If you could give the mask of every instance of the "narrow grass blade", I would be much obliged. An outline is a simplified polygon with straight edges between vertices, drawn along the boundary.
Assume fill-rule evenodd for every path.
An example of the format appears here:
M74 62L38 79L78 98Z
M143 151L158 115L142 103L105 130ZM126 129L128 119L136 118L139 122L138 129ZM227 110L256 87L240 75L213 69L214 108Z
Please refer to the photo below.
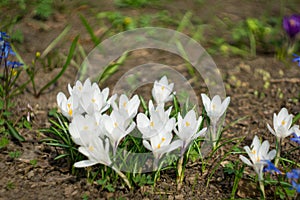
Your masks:
M75 51L77 43L79 36L77 36L73 41L71 45L71 47L69 51L69 53L67 57L67 59L64 65L59 73L49 82L41 88L37 95L38 96L46 89L56 82L63 74L69 65L71 61Z
M19 133L9 122L5 122L6 125L9 131L9 132L11 135L13 137L19 141L21 142L25 141L25 138L19 134Z
M59 41L63 39L69 31L71 28L70 24L69 26L66 26L66 27L57 38L54 39L50 44L43 52L41 55L41 58L44 58L49 52L55 48Z

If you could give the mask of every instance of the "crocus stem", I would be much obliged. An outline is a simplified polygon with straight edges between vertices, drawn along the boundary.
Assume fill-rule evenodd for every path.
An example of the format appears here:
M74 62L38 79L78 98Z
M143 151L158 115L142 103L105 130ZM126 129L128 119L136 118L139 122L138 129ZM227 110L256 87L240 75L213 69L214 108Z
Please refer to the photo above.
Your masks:
M260 180L259 183L260 189L262 193L263 197L263 199L265 199L265 195L264 184L263 180Z
M212 142L213 146L214 151L216 148L217 140L216 142L217 138L216 139L217 135L216 128L216 123L212 123L212 125L210 127L210 137L212 138L210 138Z
M274 163L275 167L278 167L279 160L280 158L281 146L281 142L282 142L281 138L277 138L277 149L275 161Z
M182 169L183 165L182 167L183 163L184 155L182 155L179 160L178 163L177 167L178 173L176 181L177 183L177 189L180 190L181 188L182 183L183 179L183 167Z
M156 171L158 170L158 165L159 159L156 159L156 157L153 161L153 170Z
M125 175L119 170L118 169L113 167L114 171L122 178L130 190L131 188L132 190L132 187L129 181Z

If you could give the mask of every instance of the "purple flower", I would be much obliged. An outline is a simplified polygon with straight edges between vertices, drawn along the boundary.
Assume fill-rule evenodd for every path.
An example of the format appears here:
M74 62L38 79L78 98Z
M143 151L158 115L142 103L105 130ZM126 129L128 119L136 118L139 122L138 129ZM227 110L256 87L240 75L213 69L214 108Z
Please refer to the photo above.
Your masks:
M271 172L269 173L274 174L274 172L280 174L281 174L281 171L277 168L275 166L270 160L265 160L265 161L267 164L268 165L264 167L263 172Z
M296 14L289 16L285 16L283 19L283 27L286 32L289 36L290 38L294 38L300 31L300 15L294 15Z
M295 58L294 57L292 61L294 62L298 62L298 66L300 67L300 56L296 54L293 54L293 55Z

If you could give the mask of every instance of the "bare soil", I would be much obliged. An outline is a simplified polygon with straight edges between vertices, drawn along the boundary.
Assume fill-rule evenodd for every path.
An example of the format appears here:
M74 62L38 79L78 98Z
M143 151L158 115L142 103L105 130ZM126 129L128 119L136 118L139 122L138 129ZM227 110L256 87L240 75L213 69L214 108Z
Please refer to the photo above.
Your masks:
M130 191L117 182L116 192L108 192L96 184L88 183L86 177L77 177L70 174L66 165L59 161L53 161L58 152L40 141L47 136L38 130L49 126L48 111L56 107L56 96L59 91L67 92L67 83L74 83L77 71L76 67L71 66L56 84L38 98L33 97L30 87L15 99L16 105L14 112L16 116L26 116L28 103L33 109L33 130L22 129L18 131L27 139L22 143L12 140L6 148L0 150L0 199L83 199L84 195L91 199L145 199L230 199L234 176L226 173L220 167L213 176L207 188L206 184L211 170L224 154L221 152L212 159L205 173L201 173L201 162L188 163L183 186L179 192L176 188L176 173L172 170L163 172L155 187L151 186L142 186ZM300 70L295 63L288 67L276 59L273 54L259 53L255 58L227 57L216 55L211 55L222 74L226 88L226 94L232 98L227 114L225 126L230 124L223 137L246 137L240 147L251 144L253 136L257 135L271 142L271 148L275 148L275 139L266 128L266 123L272 123L273 113L278 113L281 108L285 107L294 115L300 112L299 96L300 92ZM52 40L56 38L67 24L71 24L72 28L64 43L59 46L61 52L67 52L72 40L76 35L80 33L80 43L88 53L93 47L93 43L79 18L80 13L84 15L97 33L101 34L103 30L95 17L95 13L107 11L117 10L133 18L145 13L155 13L162 9L166 9L171 13L183 15L188 10L212 27L205 35L208 39L215 35L227 37L229 33L218 29L212 16L216 16L221 19L228 18L234 22L238 22L248 17L259 17L263 15L276 16L280 13L291 14L300 7L293 7L288 3L281 5L276 1L242 1L234 0L199 3L195 1L164 1L157 6L152 6L138 9L118 8L110 1L62 1L63 9L55 12L51 18L46 21L35 20L32 13L26 13L14 27L22 30L24 35L24 43L15 45L17 50L27 63L33 59L36 51L43 51ZM188 76L187 70L182 65L185 61L168 53L151 50L141 50L132 53L126 61L118 73L110 78L104 85L111 88L120 75L132 67L150 60L176 67L184 75ZM259 199L260 195L257 186L242 179L236 197ZM49 71L40 70L37 75L37 85L41 85L57 74L61 66L59 64ZM205 85L201 79L189 79L190 83L195 86L199 86L197 93L207 92ZM21 151L21 157L12 159L8 152ZM1 12L4 10L11 15L19 11L12 8L0 8ZM299 153L285 155L291 159L299 160ZM230 155L227 160L238 160L238 155ZM267 187L268 196L273 197L272 190ZM36 165L29 164L31 160L38 160ZM292 145L288 143L283 147L283 151ZM263 87L267 80L270 84L268 88ZM225 147L224 152L232 146L232 144ZM246 168L246 172L252 173L252 169ZM230 125L235 120L240 120L236 124ZM176 28L169 25L165 27Z

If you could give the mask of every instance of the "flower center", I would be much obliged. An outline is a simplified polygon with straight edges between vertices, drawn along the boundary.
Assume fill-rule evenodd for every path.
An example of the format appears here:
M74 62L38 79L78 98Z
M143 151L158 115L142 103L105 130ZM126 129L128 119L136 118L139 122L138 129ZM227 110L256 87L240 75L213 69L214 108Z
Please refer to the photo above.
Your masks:
M88 126L84 126L83 129L84 130L88 130Z
M165 86L162 86L161 89L164 90L165 88Z
M95 103L96 101L96 99L94 98L92 98L92 102Z
M289 22L291 26L295 26L296 25L296 21L294 19L290 19Z
M118 123L116 122L114 122L114 126L115 128L118 127Z
M215 110L216 106L215 104L212 104L212 110Z
M185 123L186 127L189 127L190 125L190 123L188 121Z
M150 125L153 129L154 125L154 122L152 121L151 120Z
M281 124L283 127L286 123L285 120L282 120Z
M90 150L88 151L92 151L90 152L94 151L94 148L91 144L88 149Z

